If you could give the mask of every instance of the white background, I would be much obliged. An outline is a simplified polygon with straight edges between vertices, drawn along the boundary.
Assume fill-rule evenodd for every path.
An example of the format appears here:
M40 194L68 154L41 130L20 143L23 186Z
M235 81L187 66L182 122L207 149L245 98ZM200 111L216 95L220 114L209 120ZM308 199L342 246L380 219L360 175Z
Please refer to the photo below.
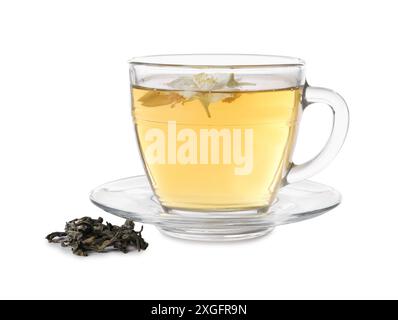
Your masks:
M0 298L155 298L173 299L226 298L398 298L398 289L397 130L398 106L397 101L398 50L396 46L398 23L396 1L216 1L212 0L190 1L81 1L1 1L0 3L0 113L1 155ZM119 219L94 207L87 198L90 189L107 181L143 173L134 139L131 118L127 59L133 56L167 53L210 53L259 53L297 56L307 60L307 76L310 84L332 88L344 96L350 107L351 125L346 143L336 160L313 180L336 187L343 195L343 203L336 209L316 219L277 228L271 236L241 243L209 244L177 240L163 236L152 226L145 226L144 236L151 245L142 253L93 255L87 258L74 257L68 250L47 243L43 237L51 231L62 230L65 221L82 215L102 216L109 221L123 223ZM295 158L300 163L318 152L329 135L331 119L326 107L312 107L304 116Z

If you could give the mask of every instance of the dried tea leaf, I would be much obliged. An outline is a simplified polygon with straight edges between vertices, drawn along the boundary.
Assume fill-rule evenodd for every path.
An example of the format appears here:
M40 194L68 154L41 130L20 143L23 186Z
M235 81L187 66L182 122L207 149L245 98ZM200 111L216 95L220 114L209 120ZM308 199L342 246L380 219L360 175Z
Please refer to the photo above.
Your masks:
M139 231L134 231L134 222L128 219L123 226L115 226L109 223L103 224L103 218L93 219L87 216L79 219L75 219L67 223L65 227L65 232L54 232L45 237L49 242L58 243L65 247L71 247L73 254L80 256L87 256L89 252L105 252L110 248L116 249L125 253L129 252L132 247L139 251L147 248L148 244L141 236L143 228Z

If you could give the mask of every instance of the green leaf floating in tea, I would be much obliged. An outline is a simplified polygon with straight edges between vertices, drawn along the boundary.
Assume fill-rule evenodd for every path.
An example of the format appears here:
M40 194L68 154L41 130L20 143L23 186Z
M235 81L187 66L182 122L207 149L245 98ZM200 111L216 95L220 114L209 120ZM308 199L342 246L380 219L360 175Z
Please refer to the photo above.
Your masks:
M172 108L177 103L182 101L184 98L179 94L175 92L169 92L153 90L148 92L143 96L139 99L143 106L150 107L155 107L159 106L172 104Z
M235 89L242 86L255 85L252 83L237 81L234 74L218 74L212 75L204 73L200 73L193 76L182 76L166 84L170 87L176 89L176 91L170 91L154 90L147 93L138 100L146 107L154 107L167 105L171 104L172 107L179 103L183 105L186 103L198 100L203 106L208 117L211 117L209 107L211 103L221 102L231 103L242 95L238 92L224 92L230 89Z
M235 78L234 74L230 74L230 76L226 85L230 88L234 88L244 86L250 86L255 84L248 82L238 82Z

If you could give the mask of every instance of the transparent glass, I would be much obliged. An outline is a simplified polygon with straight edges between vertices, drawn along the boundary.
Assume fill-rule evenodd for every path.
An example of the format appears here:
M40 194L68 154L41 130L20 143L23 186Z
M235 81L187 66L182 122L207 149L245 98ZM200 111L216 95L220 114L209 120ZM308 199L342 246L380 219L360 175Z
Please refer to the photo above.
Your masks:
M135 58L130 61L130 73L132 100L132 111L138 144L150 184L159 202L167 212L196 211L212 213L222 211L230 212L241 211L267 212L270 206L275 200L279 189L284 185L306 179L323 169L336 156L344 141L347 132L349 119L347 106L341 96L328 89L312 87L306 85L303 60L289 57L258 55L169 55ZM329 140L319 154L313 159L299 166L291 161L302 112L310 104L315 102L327 105L333 109L334 124Z
M297 182L284 187L278 193L277 199L266 213L250 212L226 212L200 213L195 212L170 214L163 210L152 191L147 177L143 176L136 176L106 183L94 189L90 195L91 201L100 208L122 218L155 225L162 232L171 236L184 239L206 241L228 241L250 239L269 234L275 227L314 218L336 207L340 203L341 197L339 192L328 186L319 183L308 181Z

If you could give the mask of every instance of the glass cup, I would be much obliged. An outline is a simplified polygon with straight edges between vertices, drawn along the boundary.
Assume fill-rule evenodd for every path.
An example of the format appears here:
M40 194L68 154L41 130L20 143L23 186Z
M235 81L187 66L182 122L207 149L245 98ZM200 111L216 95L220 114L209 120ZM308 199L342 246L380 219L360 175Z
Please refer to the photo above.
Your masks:
M349 122L349 116L347 106L342 97L329 89L308 86L305 80L304 61L297 58L279 56L220 54L194 54L190 55L165 55L141 57L130 60L130 72L132 103L132 111L137 139L147 176L157 198L166 211L194 211L207 212L255 210L261 212L266 212L275 199L278 191L284 185L306 179L323 169L336 155L344 142ZM297 165L291 161L302 112L311 103L327 104L333 110L334 124L330 137L325 146L317 156L306 163Z

